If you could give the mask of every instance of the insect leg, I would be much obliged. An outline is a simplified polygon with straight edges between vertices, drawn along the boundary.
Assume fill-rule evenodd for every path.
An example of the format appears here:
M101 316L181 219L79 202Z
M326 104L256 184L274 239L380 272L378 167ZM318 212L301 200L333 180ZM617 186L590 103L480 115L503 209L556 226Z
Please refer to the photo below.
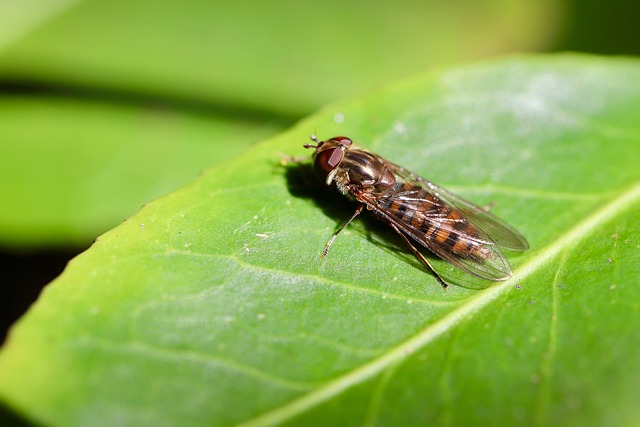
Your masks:
M327 243L325 248L321 256L324 258L326 257L330 247L337 236L343 229L347 227L352 220L362 212L364 205L360 204L357 208L355 212L349 220L347 221L341 226L339 228L333 235Z
M448 285L433 268L425 257L415 247L410 241L405 234L400 231L393 223L389 222L389 224L402 238L406 244L411 250L414 256L425 266L432 272L440 284L446 289Z

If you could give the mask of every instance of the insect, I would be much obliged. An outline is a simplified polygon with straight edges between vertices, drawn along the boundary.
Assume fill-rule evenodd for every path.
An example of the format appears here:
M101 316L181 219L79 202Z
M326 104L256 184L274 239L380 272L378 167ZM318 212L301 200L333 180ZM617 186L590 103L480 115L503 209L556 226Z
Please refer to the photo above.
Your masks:
M316 176L330 186L334 185L340 193L357 202L355 213L330 237L322 254L324 259L339 233L366 208L391 227L403 240L413 254L435 276L445 289L447 284L412 242L416 243L465 272L492 281L502 281L511 277L512 271L509 263L499 248L524 251L529 247L525 238L516 230L489 212L453 194L447 190L373 153L358 147L348 137L338 136L322 141L312 134L313 144L305 144L304 148L314 148L313 169Z

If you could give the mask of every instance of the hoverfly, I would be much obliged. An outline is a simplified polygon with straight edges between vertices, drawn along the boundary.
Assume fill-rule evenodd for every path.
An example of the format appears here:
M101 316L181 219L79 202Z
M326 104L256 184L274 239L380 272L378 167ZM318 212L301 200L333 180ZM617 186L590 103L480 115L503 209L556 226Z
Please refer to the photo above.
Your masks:
M322 142L313 134L310 139L316 144L304 144L305 148L315 148L313 167L315 175L329 186L334 185L339 192L358 203L355 213L330 238L322 254L324 259L338 234L366 208L374 213L400 236L416 258L432 273L444 288L448 286L412 242L416 242L433 253L461 270L487 280L502 281L511 277L512 271L509 263L499 248L523 251L528 249L528 242L519 232L489 212L453 194L447 190L375 154L354 145L350 138L339 135Z

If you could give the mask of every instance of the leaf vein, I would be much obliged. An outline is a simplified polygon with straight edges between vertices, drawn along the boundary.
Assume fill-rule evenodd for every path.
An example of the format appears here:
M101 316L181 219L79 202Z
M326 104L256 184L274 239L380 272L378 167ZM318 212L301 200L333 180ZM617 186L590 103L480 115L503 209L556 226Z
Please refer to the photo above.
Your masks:
M392 365L402 362L474 313L483 308L498 297L513 289L513 284L533 274L562 252L582 240L599 225L609 221L622 211L640 200L640 183L638 183L593 213L550 244L534 253L527 262L515 270L512 278L480 292L439 320L427 326L415 335L393 347L386 353L351 371L322 385L313 391L272 410L240 424L243 427L252 427L278 425L298 415L311 408L319 405L338 395L347 389L361 383L378 374Z
M282 388L299 391L309 391L315 384L307 382L294 381L289 379L273 375L269 373L251 366L242 364L232 360L213 356L209 353L205 354L191 349L171 349L154 346L138 341L132 341L125 345L120 341L112 341L106 338L88 337L84 337L76 342L85 347L89 346L98 347L105 351L109 350L121 352L126 351L142 353L146 356L177 361L183 364L186 360L195 363L224 366L224 368L238 372L242 374Z
M335 281L322 276L301 273L288 271L249 263L232 254L210 254L179 249L171 249L166 253L175 254L180 254L190 256L197 256L207 258L227 258L236 262L244 268L258 270L265 272L287 276L294 280L305 279L311 281L319 282L331 286L345 289L359 293L364 293L378 296L384 299L395 299L407 302L441 306L445 306L460 303L456 300L442 301L407 296L363 287L355 286L342 282Z
M558 307L558 293L559 279L564 268L568 256L568 252L564 251L561 261L551 284L552 297L551 316L549 324L549 340L547 350L543 356L542 363L540 368L541 374L541 380L536 411L536 424L540 426L548 425L547 418L551 396L550 397L551 390L550 383L552 376L552 361L556 354L557 344L557 329Z

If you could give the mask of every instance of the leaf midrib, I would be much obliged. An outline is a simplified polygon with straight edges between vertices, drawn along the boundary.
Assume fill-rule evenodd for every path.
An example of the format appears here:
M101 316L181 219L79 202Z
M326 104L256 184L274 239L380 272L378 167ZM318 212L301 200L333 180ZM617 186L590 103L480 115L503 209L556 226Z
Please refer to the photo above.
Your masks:
M640 201L640 183L637 183L587 217L547 246L538 250L523 264L514 270L512 278L499 284L481 291L474 297L434 323L427 326L414 336L399 344L377 358L346 374L328 382L319 388L288 403L240 424L243 427L260 427L280 424L326 401L347 389L369 379L400 362L409 355L413 354L462 321L470 314L483 308L499 296L513 289L513 283L520 281L542 268L563 251L577 244L589 235L599 225L607 222L636 202Z

